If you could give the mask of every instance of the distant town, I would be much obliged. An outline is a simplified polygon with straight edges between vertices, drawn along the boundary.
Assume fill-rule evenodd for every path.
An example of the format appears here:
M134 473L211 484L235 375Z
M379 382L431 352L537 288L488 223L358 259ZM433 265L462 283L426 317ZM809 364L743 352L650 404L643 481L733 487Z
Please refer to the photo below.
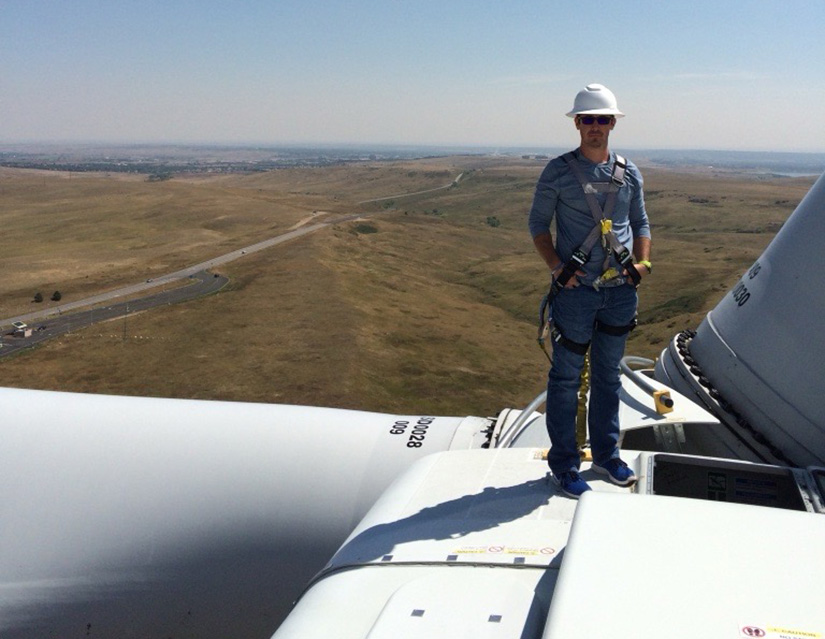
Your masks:
M69 143L61 144L27 143L11 144L0 144L0 166L15 168L80 172L134 173L148 175L150 180L163 180L178 174L208 174L251 173L290 168L323 167L358 162L400 161L458 155L483 155L506 156L542 162L570 149L565 148L389 146L375 145L257 146L147 144L130 144L116 145ZM700 167L770 176L799 176L818 175L825 171L825 153L766 152L701 150L622 150L640 166L656 166L668 168Z
M99 146L88 145L0 145L0 166L17 168L82 172L139 173L161 178L182 173L208 174L261 172L275 169L331 166L354 162L373 161L406 160L424 157L428 154L420 150L388 149L284 147L273 148L259 147L150 145Z

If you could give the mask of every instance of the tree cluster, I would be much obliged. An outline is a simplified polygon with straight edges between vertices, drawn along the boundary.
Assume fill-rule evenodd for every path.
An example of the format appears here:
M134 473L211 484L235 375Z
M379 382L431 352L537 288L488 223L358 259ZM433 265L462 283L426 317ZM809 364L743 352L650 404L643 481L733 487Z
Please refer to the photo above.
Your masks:
M36 303L42 303L44 299L44 295L39 291L35 293L33 300ZM52 295L50 299L56 302L62 300L62 295L59 291L55 291Z

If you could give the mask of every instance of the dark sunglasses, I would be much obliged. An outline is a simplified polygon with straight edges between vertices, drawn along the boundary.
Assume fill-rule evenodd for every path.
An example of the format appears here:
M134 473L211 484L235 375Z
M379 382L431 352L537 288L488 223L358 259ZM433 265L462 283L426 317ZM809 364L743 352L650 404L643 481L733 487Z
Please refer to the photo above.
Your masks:
M579 120L582 124L587 125L591 125L597 123L600 125L607 125L613 122L613 116L603 115L596 116L592 115L583 115L579 116Z

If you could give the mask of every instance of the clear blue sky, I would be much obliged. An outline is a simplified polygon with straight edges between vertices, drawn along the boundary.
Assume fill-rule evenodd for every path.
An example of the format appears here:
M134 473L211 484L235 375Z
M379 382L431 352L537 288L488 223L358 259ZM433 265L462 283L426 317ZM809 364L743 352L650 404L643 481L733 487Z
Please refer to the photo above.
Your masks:
M0 0L0 142L28 141L284 143L354 143L566 146L578 140L570 119L564 117L576 92L589 82L602 82L614 91L626 116L611 137L616 148L686 148L825 152L825 129L819 109L825 104L825 6L824 0L752 1L689 0L588 3L579 1L463 0L222 0Z

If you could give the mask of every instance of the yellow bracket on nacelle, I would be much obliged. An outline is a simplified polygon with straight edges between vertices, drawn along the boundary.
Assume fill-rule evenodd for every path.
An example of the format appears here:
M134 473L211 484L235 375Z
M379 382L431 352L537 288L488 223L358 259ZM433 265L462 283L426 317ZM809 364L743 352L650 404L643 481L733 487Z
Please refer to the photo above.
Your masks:
M653 396L655 408L658 414L663 415L673 411L673 401L668 390L654 391Z

